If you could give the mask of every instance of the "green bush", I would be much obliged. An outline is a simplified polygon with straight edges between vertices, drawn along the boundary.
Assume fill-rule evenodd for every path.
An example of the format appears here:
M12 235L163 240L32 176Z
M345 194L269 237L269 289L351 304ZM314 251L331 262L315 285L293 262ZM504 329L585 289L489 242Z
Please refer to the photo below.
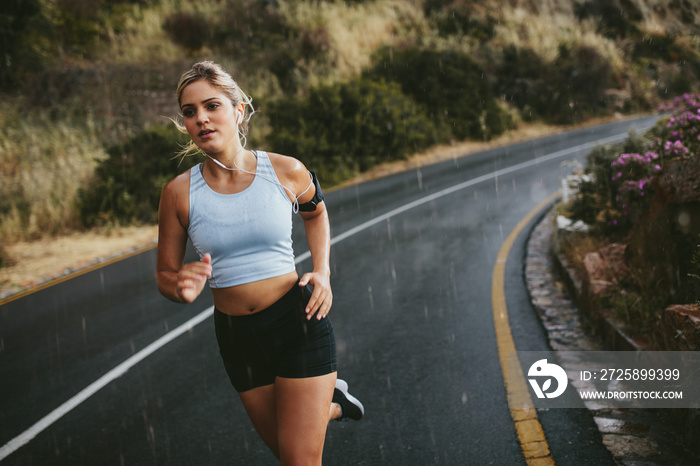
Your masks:
M415 102L403 95L396 84L381 81L375 82L364 79L357 79L349 82L314 88L306 98L282 98L269 104L264 111L268 114L271 130L267 140L271 150L297 157L311 169L316 170L326 183L335 183L366 169L377 163L397 159L428 146L436 141L436 130L422 110Z
M623 38L639 33L639 29L635 23L638 22L644 18L643 14L635 4L630 0L620 0L618 4L609 0L589 0L584 2L574 4L574 13L579 20L584 20L590 18L594 18L598 25L598 32L603 35L612 39Z
M203 47L204 44L211 40L211 35L206 18L200 15L181 12L177 12L167 17L163 24L163 28L170 37L173 42L190 51L196 51Z
M613 165L622 154L642 153L648 146L647 140L633 131L623 143L598 146L587 155L586 168L586 173L591 176L590 181L580 183L580 193L571 203L569 208L572 218L580 220L594 227L596 231L609 235L625 236L632 226L631 216L623 216L618 203L619 190L624 180L615 177L617 170Z
M605 58L594 48L580 45L571 47L564 44L560 45L557 59L552 63L545 62L530 49L518 49L513 46L505 48L503 62L499 67L498 94L506 96L506 100L514 102L525 119L543 118L545 121L556 124L569 124L585 120L590 116L604 114L608 109L605 92L612 84L612 68Z
M4 0L0 5L0 58L0 90L12 90L28 75L39 70L43 67L43 58L39 50L45 41L41 32L48 23L42 12L40 0Z
M363 74L366 78L377 81L383 79L390 82L398 83L403 93L412 98L425 108L429 117L448 134L457 139L489 139L502 133L513 125L510 117L498 104L493 96L487 76L483 69L467 55L456 51L440 51L416 48L401 50L383 48L376 56L374 60L375 65Z
M157 126L139 133L124 143L110 147L107 151L109 157L100 164L96 171L96 178L89 188L82 190L79 195L79 209L83 223L88 226L117 223L155 222L161 192L166 183L176 175L192 167L196 162L189 157L181 163L173 157L187 141L187 137L170 124Z
M529 48L518 49L515 45L510 45L503 48L503 60L498 68L497 91L499 95L505 96L505 100L519 109L524 120L529 121L542 117L541 113L545 113L551 94L546 88L547 84L545 77L549 74L547 71L549 67L535 51Z
M488 42L493 36L494 30L497 20L489 14L485 20L481 20L475 17L474 12L480 8L475 2L467 0L427 0L423 6L424 14L434 22L439 34L444 37L453 35L473 37L481 43Z

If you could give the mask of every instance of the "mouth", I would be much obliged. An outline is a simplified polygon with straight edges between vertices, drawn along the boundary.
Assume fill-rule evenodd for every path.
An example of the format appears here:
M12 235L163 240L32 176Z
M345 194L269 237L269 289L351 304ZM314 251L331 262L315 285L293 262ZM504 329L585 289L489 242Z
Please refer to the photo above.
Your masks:
M199 132L198 135L200 137L206 137L209 135L214 133L214 130L210 130L206 129Z

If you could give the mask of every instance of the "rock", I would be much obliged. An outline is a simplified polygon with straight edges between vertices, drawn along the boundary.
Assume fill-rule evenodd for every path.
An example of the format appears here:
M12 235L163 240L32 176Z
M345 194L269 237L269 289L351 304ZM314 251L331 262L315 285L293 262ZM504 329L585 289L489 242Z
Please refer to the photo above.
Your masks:
M661 301L670 302L691 302L698 297L698 285L688 277L690 270L689 259L697 246L700 233L700 155L684 159L680 158L671 161L665 165L661 173L653 181L654 198L649 208L640 218L630 233L626 253L627 262L633 269L646 271L638 276L643 282L641 286L651 288L658 294Z
M599 296L604 293L621 278L628 275L629 271L624 259L625 245L618 243L613 243L596 252L587 254L584 259L584 265L586 272L589 285L589 291L595 296Z
M695 351L700 350L700 306L696 305L671 305L664 310L659 317L654 329L654 344L657 350L674 351Z

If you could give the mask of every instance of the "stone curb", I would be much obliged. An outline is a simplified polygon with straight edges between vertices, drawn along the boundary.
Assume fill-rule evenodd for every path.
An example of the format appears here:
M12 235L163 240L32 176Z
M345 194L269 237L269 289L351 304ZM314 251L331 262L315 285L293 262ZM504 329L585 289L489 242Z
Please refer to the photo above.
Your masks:
M594 325L577 301L582 285L575 277L570 266L554 252L552 246L555 241L554 208L531 230L526 249L524 276L534 309L538 314L548 336L550 348L554 351L595 351L610 350L610 344L619 349L638 349L638 344L616 326L617 322L612 319L605 319ZM634 409L621 409L599 402L590 401L585 403L594 418L600 432L603 444L607 447L618 465L630 466L693 465L698 464L698 459L685 447L674 423L670 410Z

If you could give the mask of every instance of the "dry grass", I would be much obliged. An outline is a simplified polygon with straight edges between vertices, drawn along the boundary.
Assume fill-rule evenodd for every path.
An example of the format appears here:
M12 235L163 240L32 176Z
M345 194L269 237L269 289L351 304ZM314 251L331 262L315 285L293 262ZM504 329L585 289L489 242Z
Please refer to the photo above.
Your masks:
M349 4L342 2L305 2L289 1L280 3L280 10L288 18L289 22L311 31L319 27L324 29L329 36L331 48L329 52L333 66L333 79L348 79L358 74L365 68L369 66L372 53L377 47L385 45L390 46L414 31L427 29L419 1L391 0L378 0L372 2Z
M107 32L110 39L109 51L107 53L111 62L125 64L136 64L154 62L165 62L178 61L173 57L182 57L182 49L172 42L162 27L163 22L167 15L175 11L193 9L193 5L200 5L200 2L178 2L176 7L174 0L163 0L150 8L138 5L122 5L130 14L123 14L123 23L118 25L118 33L113 26Z
M97 129L90 125L90 120L79 124L65 121L53 122L48 115L30 119L21 118L21 110L6 101L0 125L0 203L4 212L0 228L0 240L4 243L61 233L78 226L75 204L79 188L87 182L93 174L97 161L107 156L98 139Z
M495 28L496 34L495 43L503 45L514 45L520 48L529 48L537 52L544 60L552 62L558 57L560 44L573 45L585 45L595 49L610 62L614 69L620 69L624 67L624 61L620 50L613 41L598 34L596 30L597 25L593 20L580 22L572 20L571 13L552 13L545 15L536 15L531 12L520 8L502 10L502 22Z
M135 226L70 234L65 236L29 242L24 241L13 244L6 248L8 255L12 257L14 265L0 268L0 297L23 289L32 287L65 274L94 264L102 260L117 256L134 248L154 244L157 237L157 225Z

